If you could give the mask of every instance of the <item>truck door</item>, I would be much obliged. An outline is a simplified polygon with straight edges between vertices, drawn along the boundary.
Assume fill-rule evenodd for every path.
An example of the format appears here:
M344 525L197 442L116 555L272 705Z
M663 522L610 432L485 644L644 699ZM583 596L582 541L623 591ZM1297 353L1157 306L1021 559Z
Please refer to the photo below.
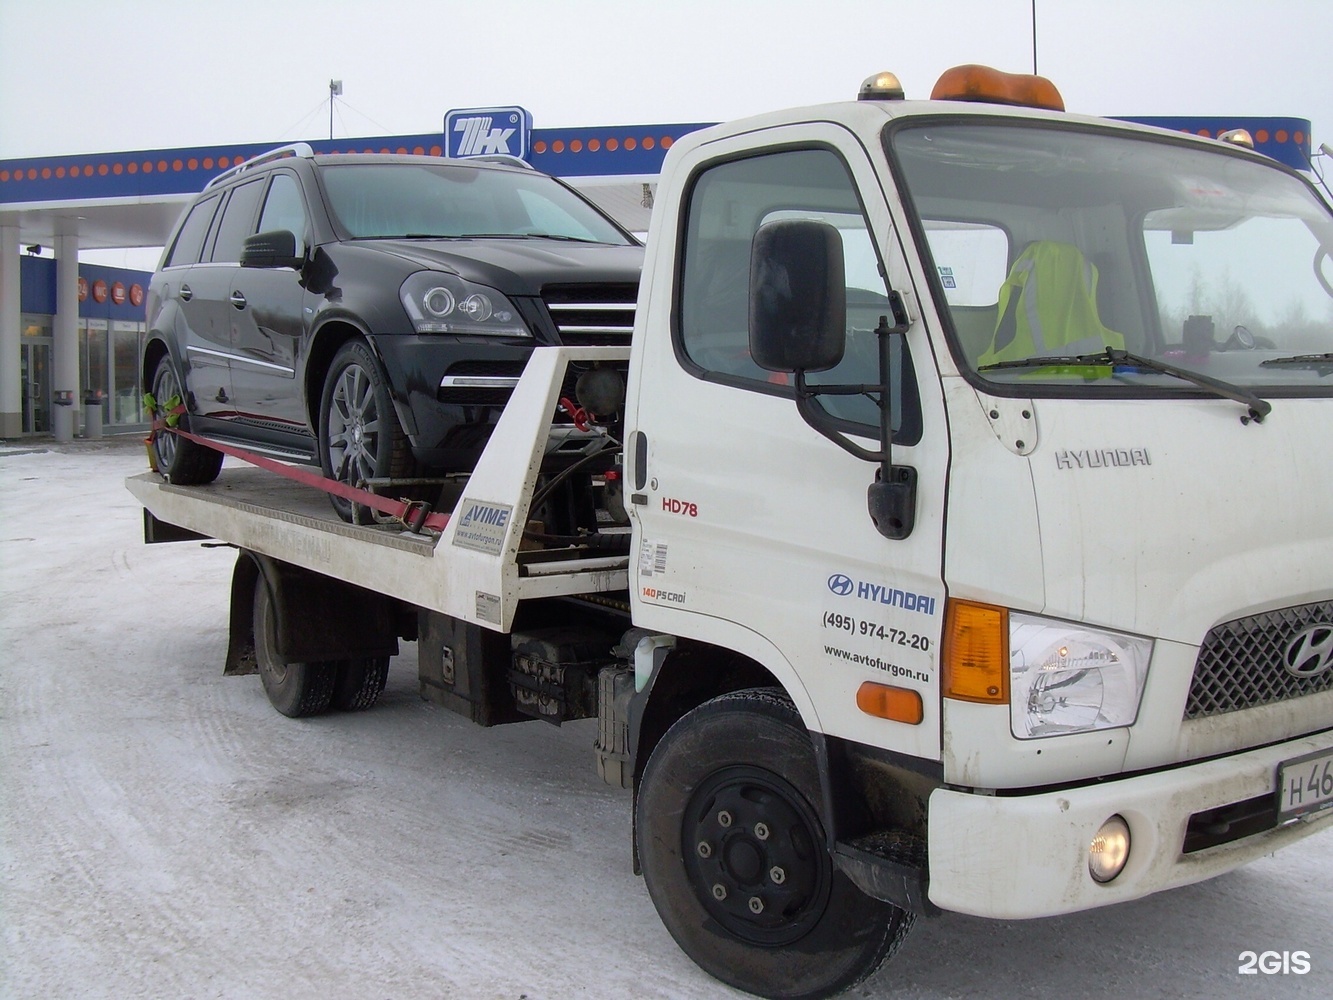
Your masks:
M835 226L843 241L848 309L847 355L836 369L810 376L811 383L878 383L877 322L888 310L890 287L914 302L899 235L869 154L848 130L826 122L724 138L695 150L688 183L672 186L656 217L659 253L648 255L652 281L631 377L629 471L636 546L630 582L637 624L735 649L763 663L786 687L812 729L933 759L939 756L938 656L944 608L941 547L947 440L942 399L927 334L918 319L900 342L893 377L894 462L918 470L914 529L907 539L891 540L878 533L867 512L867 489L878 468L836 445L798 415L790 376L760 369L749 355L747 310L750 243L758 227L772 219L815 218ZM878 403L867 395L827 396L819 403L826 426L877 449ZM857 692L867 682L909 689L921 696L923 718L917 725L887 721L857 710Z

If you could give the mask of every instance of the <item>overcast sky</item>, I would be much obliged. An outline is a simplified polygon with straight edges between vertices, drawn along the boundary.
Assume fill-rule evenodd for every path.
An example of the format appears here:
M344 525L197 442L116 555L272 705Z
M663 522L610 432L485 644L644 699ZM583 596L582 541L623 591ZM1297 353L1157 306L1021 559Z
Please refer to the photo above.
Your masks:
M955 63L980 62L1023 73L1032 66L1031 0L333 0L0 0L0 158L327 137L329 78L345 81L334 124L337 136L418 133L439 130L450 108L518 104L532 111L536 127L714 121L781 107L850 98L865 75L884 68L898 72L909 97L926 97L940 72ZM1315 142L1333 142L1333 0L1036 0L1039 71L1057 83L1070 110L1107 115L1230 114L1311 118Z
M345 93L335 102L334 133L340 137L438 132L452 108L521 105L540 127L719 121L779 108L853 98L862 79L884 68L898 73L909 98L926 98L943 69L976 61L1012 72L1031 72L1033 60L1032 0L0 0L0 158L323 138L329 134L329 79L342 79ZM1038 71L1054 80L1071 112L1121 116L1177 115L1289 116L1311 120L1314 145L1333 142L1333 0L1036 0ZM84 251L85 261L152 269L154 251Z

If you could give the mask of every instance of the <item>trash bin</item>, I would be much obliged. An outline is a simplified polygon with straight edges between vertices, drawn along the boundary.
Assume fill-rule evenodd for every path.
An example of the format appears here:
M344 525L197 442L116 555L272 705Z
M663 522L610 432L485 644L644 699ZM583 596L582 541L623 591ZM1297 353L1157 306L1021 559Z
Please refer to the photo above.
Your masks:
M90 440L98 440L102 438L103 410L101 392L89 391L83 394L83 416L84 420L83 437Z

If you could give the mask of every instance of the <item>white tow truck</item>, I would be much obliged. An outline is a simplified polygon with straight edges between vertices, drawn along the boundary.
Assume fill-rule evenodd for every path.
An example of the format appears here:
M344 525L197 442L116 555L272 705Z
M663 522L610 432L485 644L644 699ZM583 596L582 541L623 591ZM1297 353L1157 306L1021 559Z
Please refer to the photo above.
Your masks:
M204 536L237 545L227 672L260 672L273 703L288 716L373 703L399 639L417 640L422 695L483 724L598 717L597 764L605 780L634 790L634 861L664 922L685 952L717 979L765 997L821 997L849 988L890 956L917 916L945 910L1002 918L1040 917L1102 906L1219 875L1333 823L1333 215L1306 179L1243 145L1065 113L1050 82L968 66L944 75L930 101L906 101L891 74L869 79L856 102L774 113L682 137L668 153L656 199L630 348L538 348L472 475L447 483L435 508L452 512L440 533L341 524L311 489L232 467L209 487L175 487L151 472L127 482L145 507L149 540ZM577 377L586 414L571 425L560 402Z

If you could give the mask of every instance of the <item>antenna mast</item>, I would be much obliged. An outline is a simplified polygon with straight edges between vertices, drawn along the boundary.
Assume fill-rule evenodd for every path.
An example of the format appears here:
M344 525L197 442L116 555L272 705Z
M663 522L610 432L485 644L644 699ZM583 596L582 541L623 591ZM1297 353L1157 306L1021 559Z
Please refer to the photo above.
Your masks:
M1037 35L1036 12L1036 0L1031 0L1032 49L1033 75L1038 75L1037 60Z
M342 80L334 79L330 79L329 84L329 139L333 140L334 118L334 101L337 96L341 96L343 92L343 84Z

